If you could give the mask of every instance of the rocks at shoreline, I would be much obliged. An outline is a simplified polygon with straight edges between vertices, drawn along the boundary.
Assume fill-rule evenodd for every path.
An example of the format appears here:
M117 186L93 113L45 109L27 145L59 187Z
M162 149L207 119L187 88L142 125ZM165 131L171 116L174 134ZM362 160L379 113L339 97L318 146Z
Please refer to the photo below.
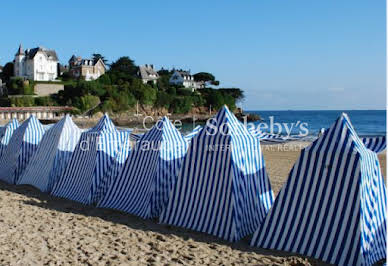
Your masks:
M210 112L209 108L205 107L193 107L189 113L185 114L170 114L166 108L157 108L146 106L139 106L138 110L134 109L121 113L110 114L111 118L117 126L126 127L135 127L145 124L154 124L158 120L167 115L172 121L180 121L183 123L205 123L209 119L215 115L217 110ZM89 128L94 126L103 115L103 113L99 112L90 117L73 117L74 122L81 128ZM247 122L261 121L261 117L257 114L245 113L238 107L235 112L236 117L243 122L245 118ZM55 123L55 120L43 120L43 124Z

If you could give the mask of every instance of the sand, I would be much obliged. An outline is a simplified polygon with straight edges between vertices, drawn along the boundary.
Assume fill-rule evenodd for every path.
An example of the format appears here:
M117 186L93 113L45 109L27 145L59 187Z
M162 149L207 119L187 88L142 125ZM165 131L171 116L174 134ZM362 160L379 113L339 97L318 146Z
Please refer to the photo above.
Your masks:
M67 265L71 264L78 265L174 265L178 264L193 265L211 264L240 265L325 265L321 262L295 255L249 247L249 237L235 244L228 243L208 235L184 229L159 224L154 220L145 220L126 214L110 210L97 209L66 200L52 197L28 186L16 186L0 183L0 265ZM279 191L299 153L299 148L269 146L263 148L267 166L275 194ZM382 167L386 168L386 160L385 155L380 155Z

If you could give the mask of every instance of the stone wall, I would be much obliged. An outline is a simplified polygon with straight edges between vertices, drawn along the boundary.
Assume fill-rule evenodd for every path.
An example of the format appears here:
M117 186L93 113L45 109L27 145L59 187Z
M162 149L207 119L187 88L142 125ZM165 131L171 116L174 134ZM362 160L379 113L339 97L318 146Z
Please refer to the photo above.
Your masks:
M34 90L35 94L39 96L47 96L51 94L55 94L59 92L60 90L64 90L64 85L62 84L51 84L39 83L35 85Z

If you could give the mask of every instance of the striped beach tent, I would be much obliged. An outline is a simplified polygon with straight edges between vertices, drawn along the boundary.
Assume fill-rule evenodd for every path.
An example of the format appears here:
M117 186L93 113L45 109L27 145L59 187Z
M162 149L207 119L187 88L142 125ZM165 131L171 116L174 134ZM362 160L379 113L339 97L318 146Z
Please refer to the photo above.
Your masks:
M369 149L377 153L379 153L386 149L386 136L381 136L379 137L366 137L361 139L365 146Z
M190 141L201 131L203 127L199 125L197 126L190 132L183 137L186 139L186 141Z
M2 154L2 153L6 148L14 132L19 126L17 119L16 120L15 118L10 121L4 126L0 129L0 158Z
M49 192L52 190L53 186L62 173L62 172L66 167L77 144L81 134L81 130L76 126L69 115L67 115L47 130L38 146L37 150L31 158L29 163L17 183L20 184L29 184L39 189L44 192Z
M46 124L44 125L43 126L46 131L47 131L56 124Z
M167 207L163 211L160 218L161 223L169 224L207 233L229 241L236 241L254 232L266 215L273 202L273 194L265 168L263 157L261 152L259 140L251 134L243 124L224 106L215 117L209 120L204 128L192 139L182 165L175 185L170 195Z
M134 141L135 142L141 139L141 137L145 134L139 133L135 133L131 132L130 135L130 140Z
M259 139L261 144L279 144L292 141L299 140L303 139L303 137L298 135L284 136L283 135L270 133L264 132L257 128L253 127L248 127L248 129L251 133L253 135Z
M129 135L128 132L121 132L116 129L113 123L109 118L108 115L104 115L100 120L96 126L89 130L82 133L79 141L66 168L54 186L51 192L52 195L69 199L80 202L84 204L96 204L103 195L110 178L109 172L115 164L115 158L120 150L121 146Z
M251 244L259 247L297 253L315 258L336 265L371 265L386 257L386 188L382 177L377 154L367 149L357 135L346 114L342 114L340 118L319 138L301 152L300 156L291 171L288 179L276 199L273 206L265 219L254 235Z
M105 195L112 184L120 174L130 153L131 153L131 141L129 137L130 132L127 132L126 136L123 142L121 146L120 144L119 150L114 159L114 161L112 165L109 169L106 175L105 182L103 186L101 186L101 193L99 194L104 195ZM99 198L101 199L103 197L102 196Z
M119 176L110 187L104 198L99 202L98 207L117 209L129 213L145 218L158 217L168 201L168 196L176 179L182 160L187 150L187 143L180 133L169 120L166 116L163 119L158 121L156 125L136 142L136 145L128 158Z
M13 133L8 145L5 149L1 158L0 159L0 179L8 183L13 184L17 183L18 179L25 169L31 157L35 152L40 141L45 131L43 126L35 116L31 116L18 127Z

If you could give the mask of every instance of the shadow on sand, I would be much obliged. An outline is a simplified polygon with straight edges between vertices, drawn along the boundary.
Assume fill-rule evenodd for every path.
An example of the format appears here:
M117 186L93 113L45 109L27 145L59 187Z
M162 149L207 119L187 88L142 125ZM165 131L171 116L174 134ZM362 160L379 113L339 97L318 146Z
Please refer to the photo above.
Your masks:
M28 185L10 185L0 181L0 190L3 190L23 195L32 198L31 200L22 200L24 204L65 213L69 213L91 217L96 217L106 221L127 226L129 228L146 232L150 231L162 234L166 236L173 235L181 238L185 240L191 239L195 241L210 244L218 244L228 246L233 249L245 252L253 252L261 255L285 257L298 257L306 260L306 257L290 253L256 248L249 246L251 235L235 243L231 243L206 234L178 227L161 224L159 224L157 219L144 219L125 213L114 210L97 208L61 198L58 198L41 192L37 189ZM330 265L311 258L307 258L312 265ZM289 265L302 265L300 264L286 264Z

